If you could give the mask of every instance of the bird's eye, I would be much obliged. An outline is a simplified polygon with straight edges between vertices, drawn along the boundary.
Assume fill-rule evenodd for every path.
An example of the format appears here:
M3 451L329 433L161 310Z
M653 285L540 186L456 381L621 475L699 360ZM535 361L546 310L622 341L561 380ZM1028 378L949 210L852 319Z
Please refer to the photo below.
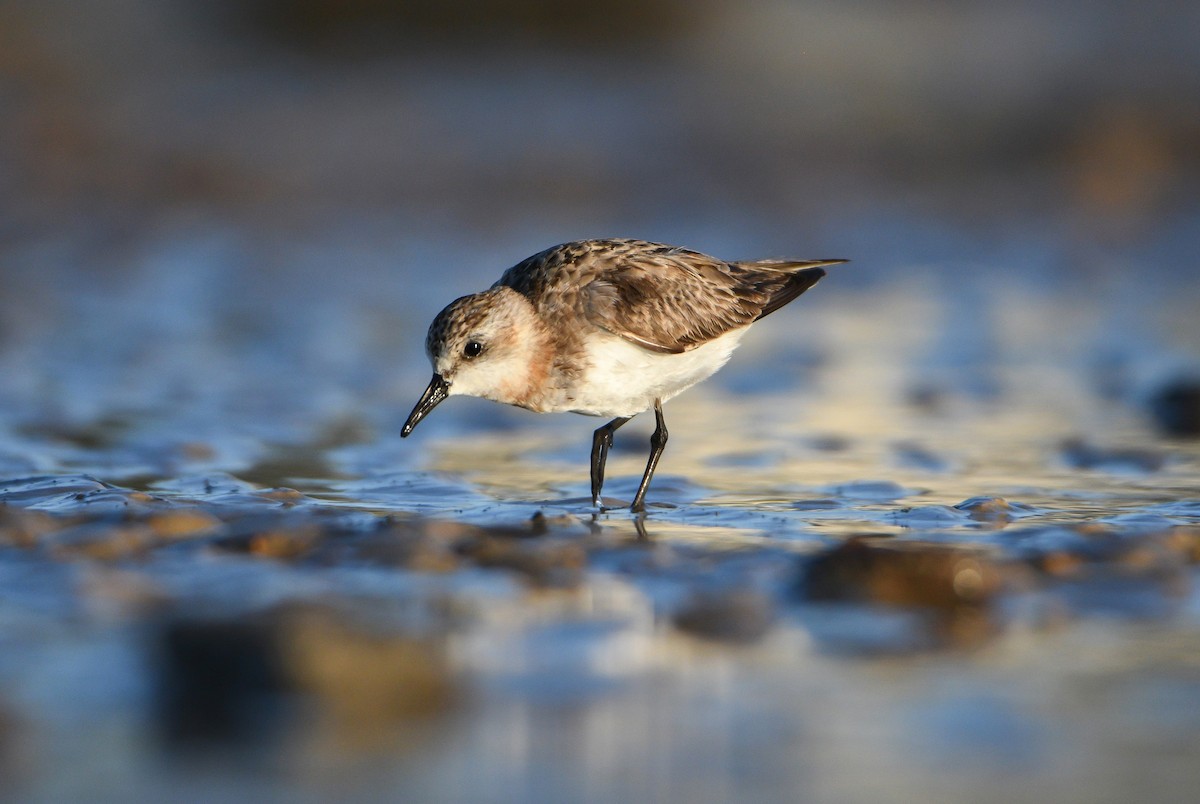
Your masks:
M480 355L483 350L483 345L477 341L469 341L465 346L463 350L464 356L469 359L472 359Z

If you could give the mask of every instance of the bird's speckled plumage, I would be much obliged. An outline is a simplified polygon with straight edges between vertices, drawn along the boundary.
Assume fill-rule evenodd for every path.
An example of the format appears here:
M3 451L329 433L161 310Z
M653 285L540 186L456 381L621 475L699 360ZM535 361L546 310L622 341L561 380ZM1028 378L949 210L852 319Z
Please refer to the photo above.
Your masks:
M610 443L612 432L631 416L654 407L665 445L661 403L712 374L724 364L749 325L793 300L826 274L821 268L844 260L726 262L692 250L633 239L572 241L540 252L510 268L490 290L456 299L437 315L428 332L425 347L435 371L433 380L402 430L404 436L439 402L451 394L478 396L543 412L567 411L616 418L604 430ZM601 449L598 430L593 451L593 492L597 502L607 447ZM638 507L662 446L657 444L634 506Z
M659 353L685 352L738 327L745 326L786 304L825 275L819 267L841 261L791 261L725 262L689 249L630 239L609 239L571 242L537 253L508 270L493 287L508 286L526 296L543 315L558 315L564 309L595 326Z

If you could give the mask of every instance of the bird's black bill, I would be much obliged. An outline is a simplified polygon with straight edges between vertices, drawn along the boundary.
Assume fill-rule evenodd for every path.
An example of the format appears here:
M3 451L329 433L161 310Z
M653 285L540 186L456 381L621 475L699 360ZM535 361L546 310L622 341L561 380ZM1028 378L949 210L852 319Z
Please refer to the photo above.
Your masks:
M401 431L401 437L407 437L422 419L449 395L448 391L449 385L440 375L435 373L422 396L410 414Z

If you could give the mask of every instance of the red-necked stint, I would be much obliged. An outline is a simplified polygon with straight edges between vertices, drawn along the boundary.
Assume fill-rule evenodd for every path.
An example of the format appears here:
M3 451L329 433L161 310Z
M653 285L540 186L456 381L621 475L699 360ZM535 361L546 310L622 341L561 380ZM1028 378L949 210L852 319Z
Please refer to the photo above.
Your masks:
M438 314L429 328L425 346L435 374L400 432L404 438L446 397L459 394L480 397L540 412L569 412L613 418L594 433L591 455L592 505L600 507L606 457L615 431L635 415L653 408L656 418L649 459L630 509L642 512L647 488L668 439L661 404L716 372L725 363L750 325L795 299L826 274L822 267L846 260L766 260L730 263L688 249L631 239L605 239L565 243L533 255L510 269L488 290L456 299Z

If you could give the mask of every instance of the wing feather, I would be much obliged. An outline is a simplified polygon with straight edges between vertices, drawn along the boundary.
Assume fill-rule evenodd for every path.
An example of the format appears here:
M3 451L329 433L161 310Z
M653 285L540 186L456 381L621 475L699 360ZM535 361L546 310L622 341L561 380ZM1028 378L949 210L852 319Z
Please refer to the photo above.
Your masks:
M662 353L682 353L769 314L805 291L825 274L821 267L841 260L800 262L776 260L730 263L687 249L635 240L595 240L563 244L531 257L506 272L497 284L509 286L529 297L544 314L559 314L555 307L567 306L596 326L647 349Z

